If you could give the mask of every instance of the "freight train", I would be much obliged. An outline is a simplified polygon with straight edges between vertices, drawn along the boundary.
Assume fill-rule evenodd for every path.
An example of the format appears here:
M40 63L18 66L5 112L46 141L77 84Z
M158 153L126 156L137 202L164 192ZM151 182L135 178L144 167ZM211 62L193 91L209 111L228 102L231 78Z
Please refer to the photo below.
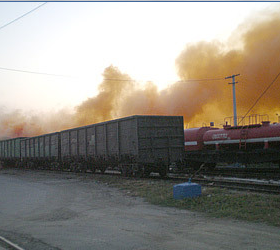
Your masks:
M184 147L183 116L146 116L136 115L128 117L71 129L59 132L32 137L24 138L17 138L8 140L0 141L0 156L2 163L6 165L39 169L55 169L77 171L88 171L95 172L97 169L103 173L108 168L112 169L116 168L122 172L125 176L135 175L139 176L148 175L152 172L158 172L162 176L166 175L170 164L184 158Z
M43 135L25 138L17 138L0 141L0 160L2 165L24 167L39 169L52 169L74 171L89 171L94 172L99 169L102 173L107 169L117 169L125 176L147 176L152 172L157 172L163 177L170 171L183 171L191 169L197 169L202 165L209 169L215 168L216 164L221 162L246 164L253 163L269 162L280 163L280 123L271 124L266 119L260 123L238 126L233 126L225 124L223 128L207 127L184 129L183 116L146 116L136 115L123 118Z

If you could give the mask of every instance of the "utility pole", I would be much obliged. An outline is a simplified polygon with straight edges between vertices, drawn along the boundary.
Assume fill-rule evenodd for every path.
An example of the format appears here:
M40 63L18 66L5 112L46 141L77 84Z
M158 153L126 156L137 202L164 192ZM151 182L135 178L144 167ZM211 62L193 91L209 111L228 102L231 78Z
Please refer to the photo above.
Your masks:
M237 117L236 102L235 84L239 82L235 82L235 77L240 75L241 74L237 74L235 75L229 76L224 79L227 79L232 78L232 83L228 83L231 84L232 84L233 100L233 105L234 121L234 126L237 126Z

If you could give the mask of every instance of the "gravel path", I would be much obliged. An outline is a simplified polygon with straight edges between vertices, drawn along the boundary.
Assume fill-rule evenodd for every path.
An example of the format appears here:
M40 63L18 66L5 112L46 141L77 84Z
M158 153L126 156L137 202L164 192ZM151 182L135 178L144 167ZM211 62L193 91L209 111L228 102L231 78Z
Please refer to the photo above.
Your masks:
M27 250L50 249L64 249L127 250L140 250L151 249L156 250L175 249L243 249L250 250L262 249L278 250L280 245L280 228L254 223L249 223L225 219L209 218L201 214L188 211L151 205L138 198L128 196L123 192L92 180L89 176L66 173L40 172L8 170L0 170L0 235L14 242Z

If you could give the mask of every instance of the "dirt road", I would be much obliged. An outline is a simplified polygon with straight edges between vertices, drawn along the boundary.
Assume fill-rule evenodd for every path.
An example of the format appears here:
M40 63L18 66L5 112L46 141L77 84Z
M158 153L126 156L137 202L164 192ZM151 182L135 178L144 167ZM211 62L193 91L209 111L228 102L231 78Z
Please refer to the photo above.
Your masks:
M83 249L112 250L179 249L247 249L273 249L278 250L280 245L280 228L260 224L221 219L209 218L201 214L187 211L150 205L139 198L131 197L122 192L95 181L88 175L76 175L72 173L34 172L30 171L0 170L0 235L9 239L26 249Z

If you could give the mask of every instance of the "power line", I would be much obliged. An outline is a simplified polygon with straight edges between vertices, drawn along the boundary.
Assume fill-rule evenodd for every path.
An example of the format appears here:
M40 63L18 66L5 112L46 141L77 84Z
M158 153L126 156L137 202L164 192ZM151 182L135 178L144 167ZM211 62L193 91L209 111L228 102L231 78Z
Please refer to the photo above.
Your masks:
M65 75L48 73L42 72L31 71L25 70L16 69L3 67L0 67L0 70L4 70L17 72L34 74L45 75L54 76L65 77L69 77L73 78L73 76L69 76ZM179 80L172 80L172 82L179 82L181 83L194 82L209 81L224 80L224 78L213 78L211 79L197 79ZM126 79L108 78L102 80L111 81L123 81L136 82L140 80ZM144 80L147 82L152 82L152 80Z
M71 76L56 74L47 73L39 72L31 71L21 70L8 68L0 67L0 70L15 71L15 72L28 73L34 74L45 75L51 76L66 77L71 77Z
M19 17L0 27L0 29L2 29L15 22L29 14L38 9L44 5L48 3L46 2L42 4L31 10Z
M215 78L211 79L195 79L179 80L174 80L171 82L178 82L183 83L192 82L205 81L209 81L224 80L224 78ZM109 79L105 79L103 80L114 81L132 81L134 82L138 80L128 79L117 79L107 78ZM153 81L150 80L146 80L151 82Z
M214 78L210 79L194 79L180 80L176 82L184 82L199 81L213 81L220 80L224 80L224 78Z
M134 82L137 80L129 79L117 79L107 78L102 80L111 81L125 81Z
M250 108L247 112L243 117L239 123L243 121L243 120L254 107L258 102L265 94L274 83L276 81L280 74L280 71L273 80L263 92L257 99L255 102Z

